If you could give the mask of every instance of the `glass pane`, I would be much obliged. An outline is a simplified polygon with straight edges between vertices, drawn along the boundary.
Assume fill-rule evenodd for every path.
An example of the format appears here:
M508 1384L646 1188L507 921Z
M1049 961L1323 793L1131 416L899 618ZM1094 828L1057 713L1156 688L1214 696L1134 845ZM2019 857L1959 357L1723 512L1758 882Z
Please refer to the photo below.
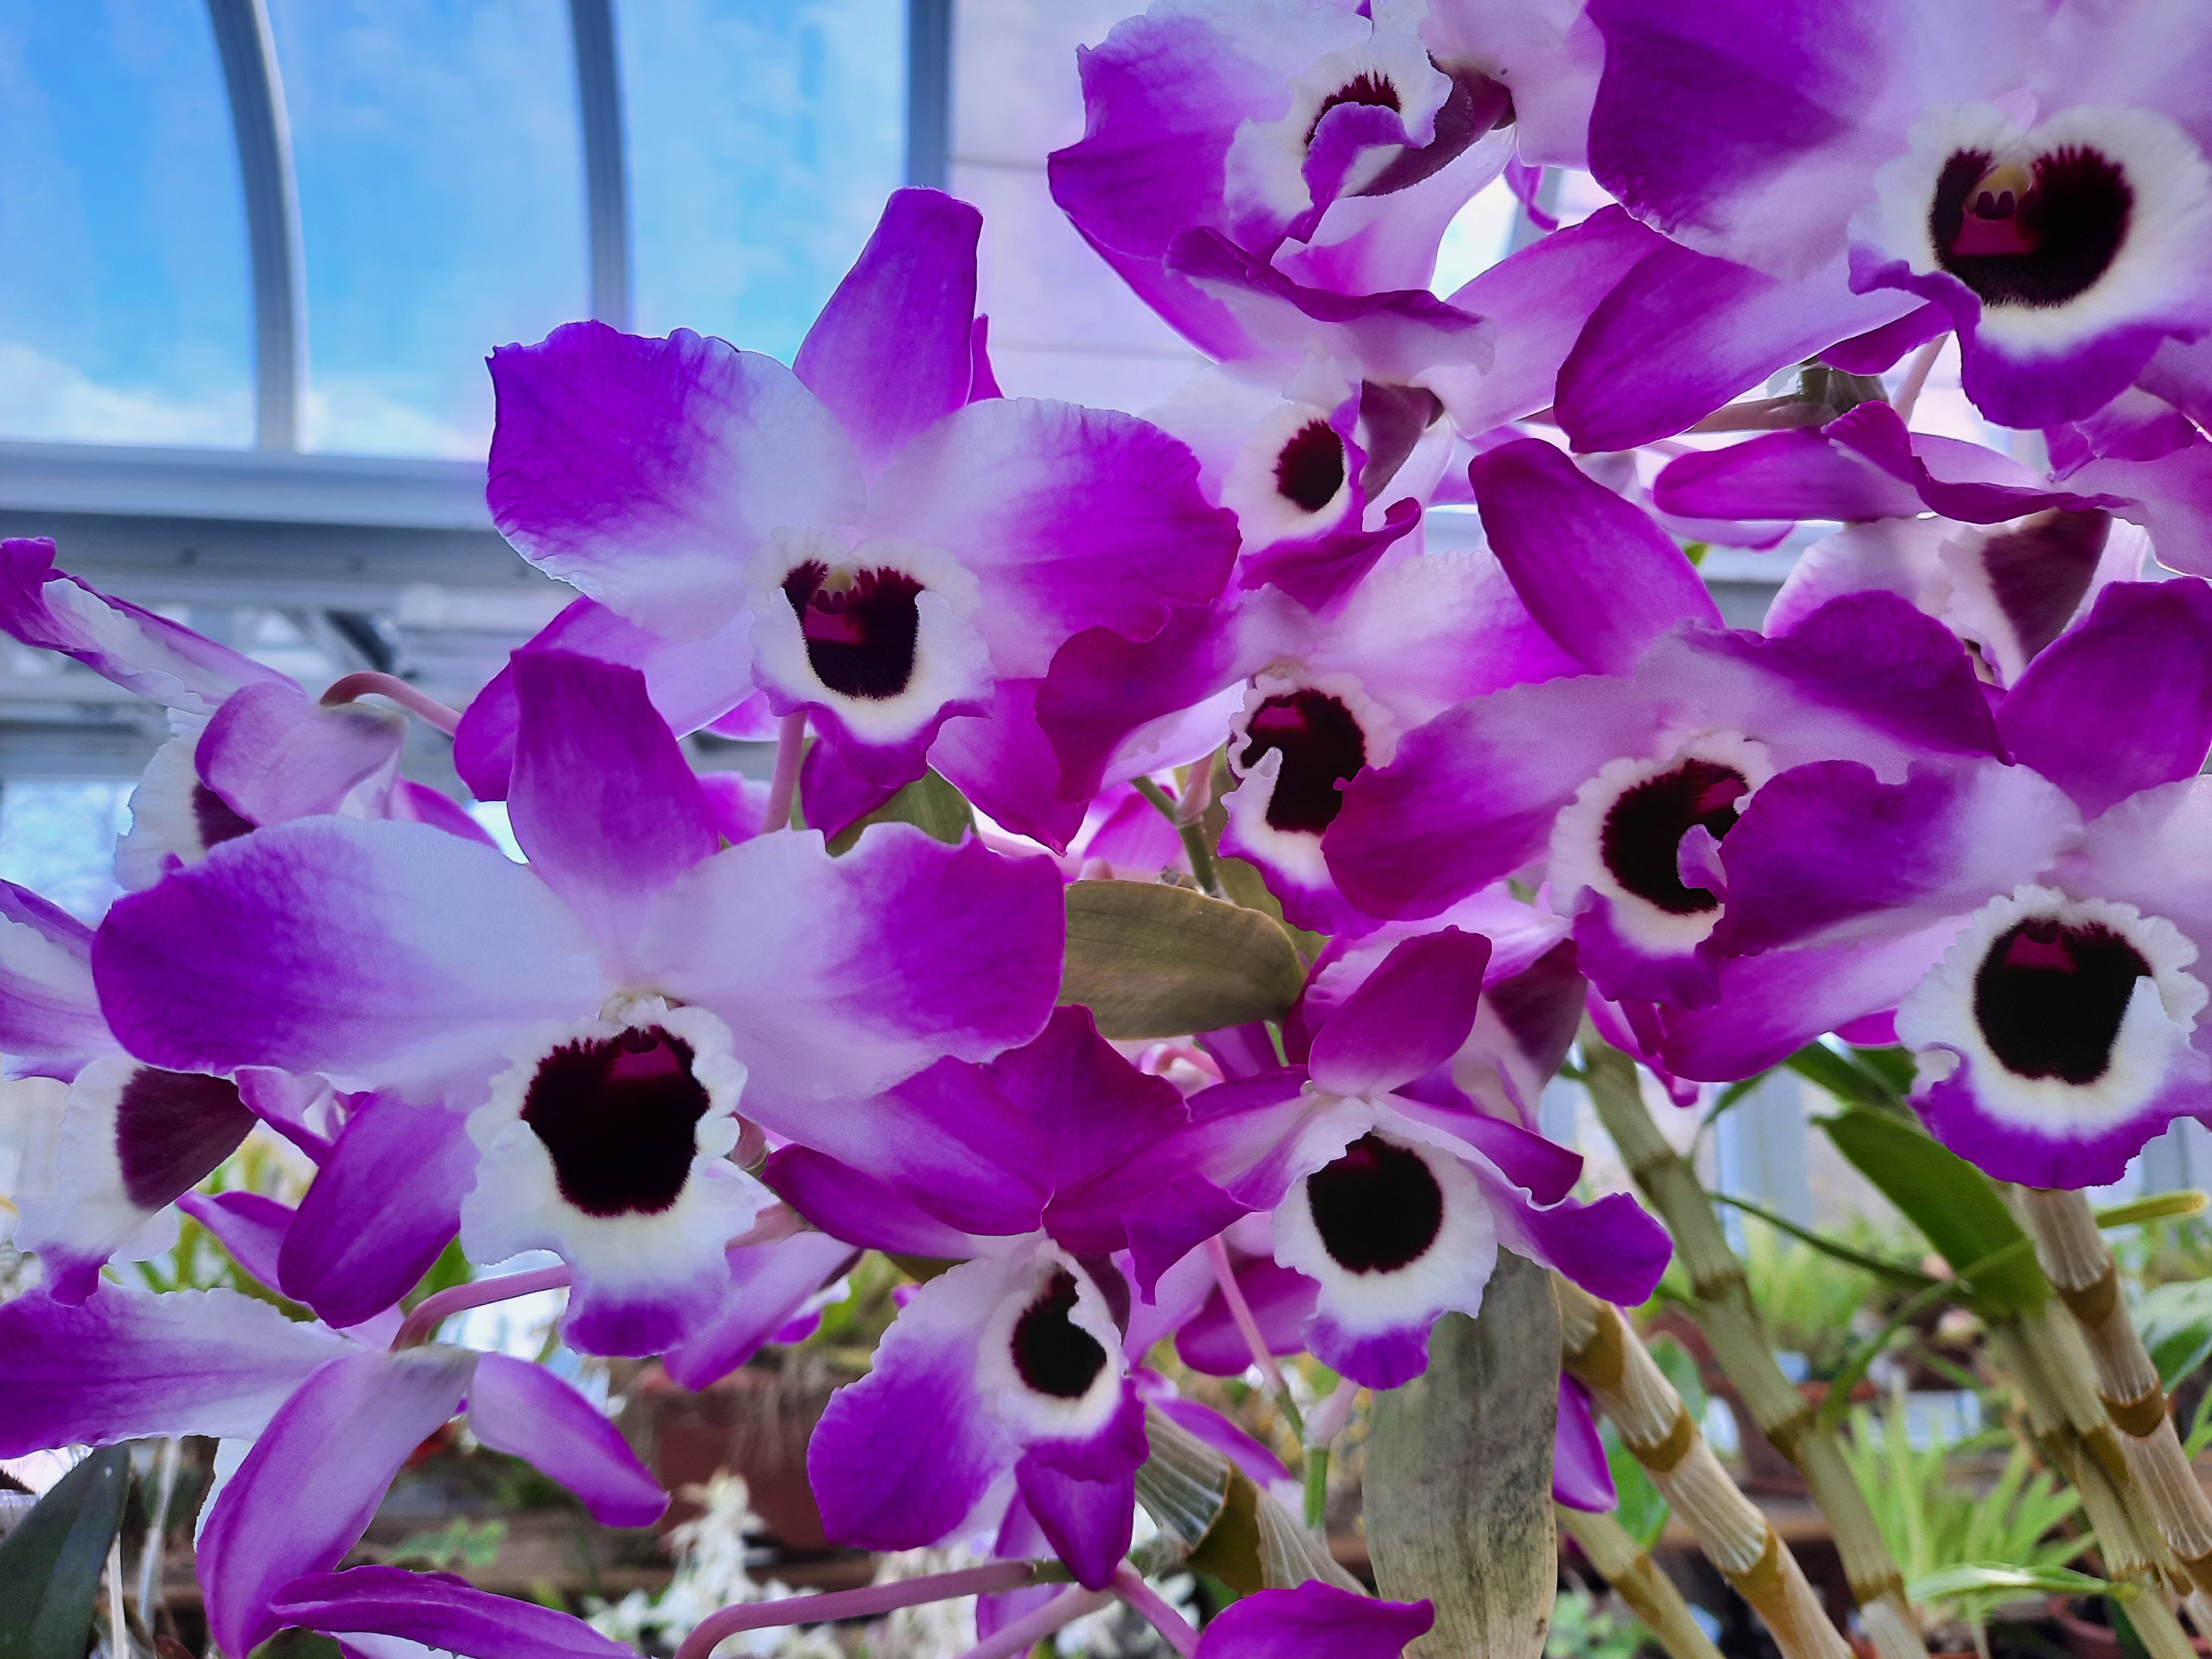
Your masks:
M887 194L902 182L905 117L904 6L900 0L621 0L617 8L625 100L635 244L635 326L651 334L684 325L788 360L816 313L863 245Z
M113 871L116 841L130 826L129 801L135 781L12 781L0 790L0 878L28 888L88 923L96 921L118 893Z
M488 447L493 403L483 358L497 343L532 340L588 311L581 154L570 27L564 0L271 0L270 8L292 131L306 262L308 386L305 427L308 447L365 453L478 457Z
M228 99L205 7L172 0L0 0L0 437L243 447L253 428L251 300L243 206Z

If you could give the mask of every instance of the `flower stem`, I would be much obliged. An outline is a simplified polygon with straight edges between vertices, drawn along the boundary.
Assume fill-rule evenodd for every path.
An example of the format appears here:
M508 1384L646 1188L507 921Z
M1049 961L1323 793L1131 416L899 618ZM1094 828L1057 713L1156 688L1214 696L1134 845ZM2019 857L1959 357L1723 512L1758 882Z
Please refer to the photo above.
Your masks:
M1200 1633L1171 1606L1151 1589L1132 1565L1125 1560L1116 1568L1115 1588L1122 1599L1147 1620L1182 1659L1191 1659L1198 1650Z
M1036 1578L1033 1564L1018 1560L994 1562L960 1571L825 1594L781 1598L769 1601L736 1604L714 1612L696 1626L678 1648L674 1659L706 1659L716 1645L731 1635L766 1628L873 1616L908 1607L973 1595L1000 1593L1024 1587Z
M1194 880L1203 892L1217 899L1227 896L1219 882L1212 852L1206 844L1202 820L1203 807L1189 821L1157 782L1148 777L1140 776L1132 781L1134 787L1164 816L1177 830L1190 862Z
M763 833L792 827L792 814L804 753L807 717L804 710L783 716L778 728L777 747L769 798L763 811L761 827Z
M427 1343L445 1318L456 1313L526 1295L538 1291L566 1287L571 1284L571 1269L565 1265L475 1281L434 1293L416 1307L403 1323L392 1345L394 1351Z
M1558 1524L1580 1545L1591 1565L1651 1632L1672 1659L1720 1659L1719 1651L1692 1618L1686 1601L1613 1516L1588 1513L1555 1504Z
M1305 1434L1303 1419L1292 1398L1284 1376L1270 1350L1237 1281L1223 1238L1217 1234L1205 1246L1222 1295L1232 1319L1247 1342L1248 1350L1277 1405L1302 1442Z
M1815 1409L1782 1374L1749 1296L1744 1269L1724 1240L1711 1200L1689 1165L1661 1134L1644 1102L1634 1060L1606 1044L1586 1023L1579 1041L1586 1060L1584 1080L1598 1116L1645 1198L1665 1222L1692 1287L1692 1311L1758 1426L1802 1472L1814 1501L1828 1520L1846 1575L1880 1659L1924 1659L1926 1649L1903 1594L1904 1580L1832 1432L1819 1426Z
M456 733L462 717L459 712L431 697L410 684L391 674L364 670L341 677L326 689L319 700L322 706L331 707L357 701L361 696L372 694L384 696L421 718L434 727L449 736Z
M1795 1557L1781 1541L1765 1514L1744 1495L1718 1463L1677 1391L1659 1368L1621 1310L1555 1273L1553 1279L1565 1368L1589 1388L1600 1408L1613 1421L1626 1445L1692 1533L1706 1556L1763 1619L1784 1659L1844 1659L1850 1650L1824 1612Z
M1048 1602L1007 1625L962 1655L959 1659L1013 1659L1070 1622L1105 1605L1113 1599L1112 1592L1087 1590L1079 1586L1072 1586ZM702 1656L679 1653L677 1659L702 1659Z
M2117 1264L2083 1194L2073 1190L2019 1191L2014 1205L2033 1239L2039 1263L2087 1340L2099 1394L2120 1445L2141 1503L2197 1591L2212 1590L2212 1505L2193 1474L2179 1441L2159 1374L2137 1333L2119 1285Z

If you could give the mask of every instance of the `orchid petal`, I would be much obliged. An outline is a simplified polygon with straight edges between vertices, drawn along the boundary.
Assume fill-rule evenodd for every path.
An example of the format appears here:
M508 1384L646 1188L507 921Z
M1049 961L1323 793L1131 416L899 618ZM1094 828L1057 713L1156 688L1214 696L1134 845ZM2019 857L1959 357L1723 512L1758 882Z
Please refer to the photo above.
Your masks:
M545 881L609 949L626 945L647 896L717 852L722 842L710 805L671 732L651 704L645 679L637 671L562 652L526 650L513 659L520 716L510 793L511 819L518 842Z
M194 1434L237 1439L255 1437L311 1372L332 1359L357 1352L344 1338L316 1325L295 1322L269 1304L226 1289L145 1295L105 1285L80 1306L66 1306L34 1293L0 1307L0 1382L9 1407L0 1424L0 1457L73 1443L104 1444L125 1438Z
M407 731L404 715L358 702L325 708L289 684L264 684L243 687L223 703L199 738L194 755L200 776L227 805L253 824L266 825L309 815L337 811L356 787L396 770Z
M1382 1094L1447 1062L1465 1042L1473 1026L1491 941L1454 927L1406 940L1343 1002L1314 1035L1308 1067L1317 1086L1343 1096Z
M2103 590L2087 620L2033 659L1996 713L1997 728L2014 757L2065 788L2089 818L2131 793L2197 775L2212 744L2212 591L2197 580L2113 584Z
M276 1286L337 1328L361 1323L396 1304L417 1284L459 1231L460 1205L477 1176L477 1155L460 1112L377 1095L356 1111L337 1138L331 1154L305 1195L284 1239Z
M771 834L722 851L655 896L638 951L669 994L709 1008L729 1024L748 1069L747 1113L783 1133L803 1138L808 1101L866 1098L945 1056L981 1060L1036 1035L1050 1012L1066 927L1060 879L1048 860L1002 859L973 838L951 848L905 824L872 829L848 855L832 860L815 834Z
M1599 672L1626 673L1656 639L1684 622L1721 623L1710 593L1679 547L1639 508L1586 476L1560 451L1537 440L1518 440L1477 456L1468 471L1490 543L1530 611L1550 634L1588 667Z
M864 466L876 471L908 440L967 401L973 375L976 252L982 217L973 207L928 189L894 191L859 258L825 305L793 361L793 374L834 413L858 449Z
M1236 1601L1209 1623L1198 1647L1197 1659L1307 1659L1323 1652L1334 1659L1400 1659L1407 1644L1431 1630L1435 1614L1428 1601L1404 1603L1375 1600L1314 1579L1292 1589L1264 1590Z
M744 567L754 550L777 527L836 526L856 517L862 487L857 458L832 413L781 362L679 328L665 340L627 336L595 321L565 324L538 345L501 347L489 360L499 411L489 459L489 500L497 527L532 562L639 625L676 639L699 639L730 622L744 605Z
M826 1232L804 1231L771 1243L731 1249L727 1255L738 1294L732 1310L665 1355L663 1363L670 1376L686 1388L702 1390L745 1364L793 1319L823 1285L849 1269L858 1255L848 1244Z
M231 1480L214 1500L198 1546L198 1573L205 1593L210 1635L228 1653L248 1654L283 1623L270 1604L294 1578L332 1569L361 1536L406 1456L458 1411L478 1356L434 1346L387 1353L360 1352L327 1362L307 1378L276 1413Z
M468 1389L467 1413L471 1431L485 1446L523 1458L576 1495L596 1521L613 1528L651 1525L668 1508L668 1496L643 1468L617 1429L589 1400L544 1367L495 1353L480 1356Z
M283 674L139 606L110 597L54 568L55 544L49 538L0 540L0 629L23 643L68 655L128 690L186 714L210 714L234 692L254 684L291 684Z
M830 1537L840 1542L878 1549L910 1548L938 1541L960 1525L999 1473L1015 1462L1013 1444L976 1394L976 1367L985 1322L1028 1267L1008 1258L964 1262L923 1285L884 1335L868 1376L835 1393L809 1445L808 1474Z
M280 1624L337 1636L386 1636L470 1659L635 1659L634 1650L571 1615L474 1588L446 1574L417 1572L385 1565L364 1565L337 1572L307 1574L281 1588L270 1603Z
M118 900L94 943L94 971L108 1017L125 1044L178 1070L223 1071L264 1064L434 1098L447 1086L482 1085L508 1035L526 1024L599 1006L610 990L576 922L540 878L493 851L418 824L309 817L222 845L202 864L176 872L154 888Z

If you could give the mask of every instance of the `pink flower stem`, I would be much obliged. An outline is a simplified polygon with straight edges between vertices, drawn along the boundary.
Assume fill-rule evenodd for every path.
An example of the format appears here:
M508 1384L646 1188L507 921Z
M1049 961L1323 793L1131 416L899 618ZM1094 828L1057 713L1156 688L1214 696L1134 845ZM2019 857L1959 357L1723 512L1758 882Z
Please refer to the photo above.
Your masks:
M562 1265L538 1270L506 1275L452 1287L425 1298L405 1319L391 1345L395 1351L427 1343L445 1318L459 1312L511 1299L540 1291L566 1287L572 1282L569 1267Z
M761 825L763 834L789 827L793 804L796 793L804 752L807 716L803 710L783 716L779 726L776 754L768 801L764 808Z
M385 696L449 736L456 733L462 717L460 713L429 696L409 683L388 673L368 671L347 674L331 684L319 699L324 707L349 703L371 694Z
M1072 1586L1030 1613L1006 1626L960 1656L960 1659L1012 1659L1074 1620L1107 1604L1114 1598L1111 1592L1086 1590L1079 1586ZM679 1659L695 1659L690 1656L679 1656Z
M1147 1585L1135 1568L1125 1559L1117 1568L1115 1579L1115 1593L1146 1619L1182 1659L1192 1659L1197 1651L1200 1635L1180 1613Z
M701 1622L678 1647L674 1659L705 1659L719 1643L733 1634L773 1627L873 1616L903 1607L974 1594L994 1594L1022 1588L1033 1578L1035 1566L1027 1561L1000 1561L951 1572L828 1594L781 1598L771 1601L738 1604L720 1609Z
M805 1224L802 1217L787 1205L778 1203L765 1207L749 1230L730 1239L726 1249L740 1249L777 1243L793 1237L805 1230Z
M1303 1440L1304 1425L1285 1380L1236 1278L1223 1237L1216 1234L1205 1246L1222 1296L1237 1327L1244 1338L1254 1363L1293 1430Z

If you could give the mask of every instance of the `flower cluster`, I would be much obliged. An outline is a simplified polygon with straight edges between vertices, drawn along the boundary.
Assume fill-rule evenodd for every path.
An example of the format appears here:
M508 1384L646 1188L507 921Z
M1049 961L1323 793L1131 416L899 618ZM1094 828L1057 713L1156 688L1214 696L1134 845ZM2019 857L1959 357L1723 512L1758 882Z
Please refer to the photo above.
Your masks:
M1150 419L1000 394L975 307L978 214L939 192L902 190L789 365L690 332L642 339L588 322L495 351L490 507L508 541L580 595L458 716L373 675L315 692L58 570L51 541L0 544L0 627L167 706L175 733L138 786L115 906L94 931L26 890L0 888L0 1044L25 1092L16 1245L40 1256L40 1287L0 1310L0 1455L152 1433L221 1436L228 1449L198 1554L215 1641L236 1659L285 1626L506 1656L627 1652L553 1613L519 1613L438 1576L340 1566L404 1458L450 1419L544 1469L611 1525L651 1522L665 1497L594 1407L546 1369L447 1345L402 1303L452 1241L479 1266L552 1251L566 1345L709 1384L793 1330L864 1249L890 1253L923 1281L813 1436L808 1472L833 1539L890 1551L967 1538L1073 1585L980 1578L981 1652L1007 1654L1118 1590L1203 1659L1397 1655L1430 1610L1359 1599L1317 1557L1194 1634L1130 1566L1142 1471L1169 1440L1215 1448L1273 1506L1285 1468L1150 1364L1160 1344L1215 1375L1307 1352L1345 1380L1321 1418L1423 1375L1438 1319L1477 1312L1504 1249L1618 1304L1650 1295L1669 1246L1629 1197L1577 1198L1581 1158L1540 1133L1536 1099L1589 1020L1676 1089L1752 1077L1824 1036L1910 1050L1928 1130L1995 1178L2050 1188L2104 1183L2176 1115L2212 1114L2212 21L2172 5L1605 0L1163 0L1081 55L1086 134L1051 160L1053 195L1097 253L1212 362ZM309 1319L221 1290L146 1295L102 1269L143 1250L176 1206ZM1544 233L1447 298L1428 288L1445 225L1500 179ZM1685 544L1773 547L1803 523L1802 550L1760 630L1727 627ZM404 715L374 694L443 726L475 799L503 804L522 862L447 799L398 775ZM251 1134L270 1131L315 1167L301 1203L195 1189ZM1612 1501L1582 1394L1563 1384L1554 1488L1570 1505ZM1955 338L1966 404L2009 448L1912 426L1930 364ZM772 781L695 769L685 738L775 738ZM1611 204L1561 228L1547 210L1559 170L1586 172Z

